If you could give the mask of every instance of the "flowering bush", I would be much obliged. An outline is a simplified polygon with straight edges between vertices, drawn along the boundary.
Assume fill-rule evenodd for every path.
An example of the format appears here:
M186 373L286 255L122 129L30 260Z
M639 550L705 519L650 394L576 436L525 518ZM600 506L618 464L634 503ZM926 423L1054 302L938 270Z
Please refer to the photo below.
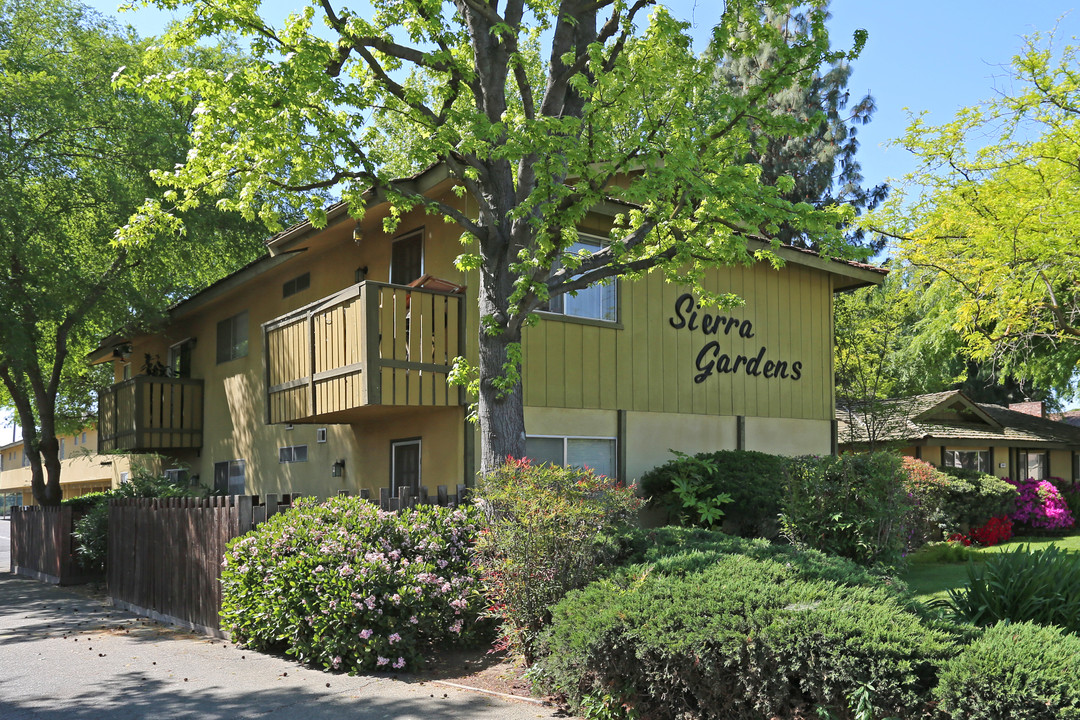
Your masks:
M489 615L500 621L503 637L498 647L523 655L527 663L533 661L535 635L550 620L550 608L572 589L584 587L617 560L621 549L611 533L634 523L641 503L632 490L585 469L532 464L526 459L509 458L501 467L479 480L475 495L487 515L487 525L477 542L477 553L483 577L483 587L490 604Z
M454 509L426 506L398 513L385 513L364 499L338 497L321 504L302 498L292 510L276 515L252 532L231 542L223 562L221 623L235 641L252 648L283 650L301 661L348 671L413 669L421 659L421 647L428 642L462 642L474 634L479 609L476 595L479 585L470 550L478 531L477 512L472 508Z
M956 480L937 470L931 463L905 455L901 459L904 476L904 487L911 502L911 507L904 521L907 532L907 550L912 551L931 541L940 540L943 530L955 529L955 521L947 516L944 509L951 493L955 490Z
M1015 509L1011 515L1012 520L1041 530L1057 530L1071 527L1074 523L1074 519L1065 500L1056 486L1048 480L1037 480L1030 478L1026 480L1008 481L1016 487L1019 493L1016 502Z

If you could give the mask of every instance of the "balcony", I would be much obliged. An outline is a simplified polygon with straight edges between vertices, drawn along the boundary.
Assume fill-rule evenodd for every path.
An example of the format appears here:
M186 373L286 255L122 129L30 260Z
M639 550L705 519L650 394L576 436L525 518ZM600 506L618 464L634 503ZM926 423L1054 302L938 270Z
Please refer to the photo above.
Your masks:
M463 304L460 292L365 281L264 324L263 329L267 389L267 423L348 422L357 419L356 409L375 406L450 406L464 403L460 390L446 385L453 359L464 352Z
M203 412L203 380L140 375L121 382L99 392L98 405L99 452L121 451L136 452L151 452L199 448L202 444Z

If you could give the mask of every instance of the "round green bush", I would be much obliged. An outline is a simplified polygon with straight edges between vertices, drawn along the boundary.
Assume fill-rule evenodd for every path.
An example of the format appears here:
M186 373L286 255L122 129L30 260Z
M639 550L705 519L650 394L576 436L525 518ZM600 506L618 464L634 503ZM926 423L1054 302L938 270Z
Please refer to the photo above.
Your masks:
M468 642L477 632L479 581L470 553L480 527L473 507L455 509L427 506L397 513L382 512L366 499L337 497L323 503L301 498L293 509L276 515L252 532L229 543L222 574L222 625L235 641L252 648L284 651L301 661L350 672L412 669L421 663L424 645L435 642L454 644Z
M1054 627L1043 627L1030 623L998 623L942 666L939 682L933 694L938 703L939 717L961 720L1075 720L1080 717L1080 638Z
M846 585L813 578L815 573L781 560L730 554L717 557L703 571L659 573L654 565L639 565L570 594L554 608L551 626L542 637L544 653L534 672L539 689L563 694L575 708L587 698L608 697L653 720L693 718L727 720L809 717L827 712L844 718L856 697L879 717L918 717L936 681L936 664L953 653L954 636L923 625L892 591L880 587Z

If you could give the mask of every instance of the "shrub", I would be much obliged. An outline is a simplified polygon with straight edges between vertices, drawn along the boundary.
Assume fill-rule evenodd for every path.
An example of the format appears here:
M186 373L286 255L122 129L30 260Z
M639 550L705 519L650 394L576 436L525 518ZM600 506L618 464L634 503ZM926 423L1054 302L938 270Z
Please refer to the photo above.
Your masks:
M910 514L914 503L904 488L904 477L900 459L891 453L877 452L864 454L845 454L839 457L801 457L792 462L789 469L789 486L782 504L781 524L784 534L793 544L811 547L827 553L849 558L864 565L883 564L893 566L902 560L906 542L906 531L901 520Z
M1049 478L1058 489L1070 512L1074 519L1080 515L1080 484L1076 481L1069 483L1060 478Z
M709 525L692 506L688 507L676 489L679 480L700 475L701 479L691 484L690 495L703 503L719 496L730 496L730 504L724 505L725 525L739 535L755 537L775 537L777 533L776 521L784 491L784 481L789 458L743 450L724 450L711 453L700 453L691 457L676 453L676 458L645 473L638 481L642 494L649 499L650 506L659 508L665 512L668 521L704 527ZM708 464L708 471L702 474L698 470L703 462Z
M62 504L72 506L74 515L73 532L75 547L74 553L80 565L85 571L104 572L107 557L108 537L109 500L113 498L155 498L184 497L193 494L202 495L204 491L184 485L178 486L169 479L140 464L134 464L131 468L131 476L128 481L106 492L98 492L64 500Z
M948 530L967 532L970 528L982 526L991 518L1010 514L1013 510L1017 494L1016 488L1006 480L986 473L958 468L943 467L939 470L957 481L949 486L942 509L951 524Z
M944 509L950 495L961 481L941 472L931 464L922 460L906 456L901 459L905 479L904 486L913 503L904 522L907 531L907 550L914 550L929 542L940 540L944 534L956 529L955 519L948 517ZM964 482L964 487L971 487Z
M942 665L939 684L933 692L941 716L961 720L1074 720L1080 717L1080 639L1055 628L1026 623L999 623Z
M1011 517L1014 521L1038 530L1059 530L1071 527L1074 523L1074 519L1065 500L1055 485L1048 480L1037 480L1030 478L1026 480L1008 481L1017 489L1018 495Z
M475 599L479 584L470 549L479 527L476 509L424 506L398 513L385 513L364 499L337 497L323 503L301 498L293 509L276 515L252 532L229 543L222 574L222 625L237 642L253 648L283 651L303 662L349 671L413 669L420 662L425 642L462 643L474 635L479 602Z
M572 593L555 607L551 627L543 634L542 653L534 675L538 689L564 694L574 708L586 697L612 697L647 718L714 718L726 720L805 717L813 712L834 712L846 717L851 699L861 694L877 716L915 716L933 688L936 662L952 653L952 636L926 627L886 588L830 583L782 560L728 554L720 556L699 572L664 572L651 565L638 565Z
M483 578L483 589L490 603L489 614L501 621L501 647L532 661L535 634L548 622L551 607L569 590L587 585L618 558L621 549L614 534L634 522L641 503L630 490L588 470L547 465L533 465L526 459L509 459L499 468L480 479L474 495L486 513L486 527L477 544L477 555Z
M1028 621L1043 625L1057 625L1071 632L1080 631L1080 555L1061 551L1055 546L1033 552L1029 546L1021 546L1014 550L994 555L981 564L969 563L967 586L949 591L949 599L937 601L932 605L944 608L956 620L987 627L999 621L1023 622Z

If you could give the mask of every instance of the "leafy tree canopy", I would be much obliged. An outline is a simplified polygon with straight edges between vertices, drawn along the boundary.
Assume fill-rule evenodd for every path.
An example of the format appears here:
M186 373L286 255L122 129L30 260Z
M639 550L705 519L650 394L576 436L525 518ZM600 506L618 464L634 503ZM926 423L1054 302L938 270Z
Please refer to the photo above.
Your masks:
M866 224L897 240L900 259L949 307L949 325L958 333L966 353L976 361L995 361L1003 373L1027 379L1065 395L1071 394L1080 356L1080 215L1077 211L1080 186L1080 84L1077 79L1077 47L1071 44L1058 51L1051 36L1029 36L1022 51L1013 59L1010 92L979 106L962 109L950 123L932 127L924 116L916 117L899 143L920 158L920 167Z
M478 390L483 469L525 452L519 369L521 328L552 296L658 268L669 278L699 284L704 266L777 258L768 250L782 226L805 235L830 254L848 250L840 229L853 215L847 206L818 207L786 198L795 181L787 175L764 183L761 165L744 161L753 143L747 120L753 115L758 138L806 135L817 128L816 120L777 110L770 97L794 85L808 84L818 68L854 58L866 38L859 32L852 51L830 50L822 2L805 3L805 29L787 36L766 20L762 8L786 13L792 2L730 0L718 18L706 58L695 55L686 26L650 0L452 0L374 0L368 17L328 0L312 0L277 27L262 17L254 0L153 0L162 9L187 8L187 15L167 35L171 47L189 47L201 39L234 32L246 38L249 58L231 73L197 70L147 77L140 86L153 99L198 98L191 150L182 166L158 176L176 188L168 199L184 209L236 187L221 205L278 226L278 208L263 199L304 209L315 226L325 223L324 209L307 191L334 188L357 218L365 213L366 190L395 204L385 226L392 230L403 207L422 207L462 227L461 268L479 270L480 354ZM477 212L417 194L411 184L395 179L403 165L421 166L443 163ZM755 70L751 90L740 94L711 92L716 57L754 56L773 47L775 60ZM575 253L576 229L589 211L610 200L622 208L603 248ZM149 204L142 211L149 222L173 222L158 207ZM703 297L730 304L738 299L696 287ZM142 224L136 222L124 237L137 244Z
M148 55L146 42L70 0L0 0L0 299L0 375L6 402L16 410L32 467L34 493L40 503L60 501L57 432L70 431L85 420L92 404L91 391L103 378L84 366L82 358L104 334L133 321L146 322L160 316L170 301L216 279L259 250L258 235L237 216L216 218L189 215L187 236L160 236L140 246L117 245L114 233L142 203L158 192L149 171L184 159L194 104L188 99L159 102L112 88L112 79L127 68L142 73L165 72L178 64L224 67L230 53L208 48Z

